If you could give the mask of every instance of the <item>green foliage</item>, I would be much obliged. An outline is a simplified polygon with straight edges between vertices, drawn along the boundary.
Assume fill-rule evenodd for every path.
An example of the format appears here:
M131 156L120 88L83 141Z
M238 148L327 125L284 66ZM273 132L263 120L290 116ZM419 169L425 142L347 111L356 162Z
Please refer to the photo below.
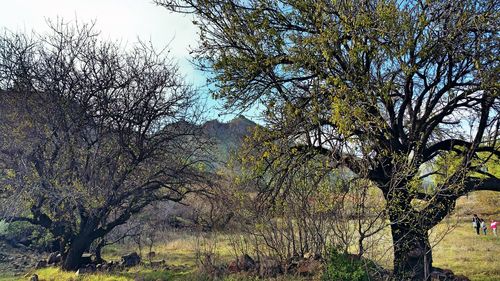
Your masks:
M45 229L41 227L33 225L27 222L23 222L3 223L3 221L0 225L0 235L4 236L8 240L17 243L21 243L25 245L36 249L45 250L49 249L51 243L54 237Z
M370 280L369 275L366 269L365 265L362 260L355 259L347 254L340 252L337 248L332 247L329 254L325 270L322 277L322 281L364 281Z
M456 152L451 152L449 153L443 153L437 157L432 165L432 169L440 172L431 177L434 186L445 183L460 167L462 159L460 154ZM471 176L484 179L490 177L491 175L495 177L500 177L500 159L492 153L486 152L479 152L472 160L472 167L479 167L469 172Z
M8 223L4 222L6 221L0 220L0 236L6 234L7 226L8 228Z

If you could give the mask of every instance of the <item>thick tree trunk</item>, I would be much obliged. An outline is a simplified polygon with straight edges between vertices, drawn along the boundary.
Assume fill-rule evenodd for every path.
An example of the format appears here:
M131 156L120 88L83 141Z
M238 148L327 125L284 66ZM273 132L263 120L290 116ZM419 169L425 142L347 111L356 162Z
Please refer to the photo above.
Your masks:
M406 193L407 188L403 186L399 189L394 189L391 193L386 194L387 208L391 224L391 232L393 241L394 257L394 280L413 280L417 281L428 280L432 266L432 253L429 241L428 232L428 228L422 225L423 220L420 216L419 212L412 207L410 194Z
M69 248L63 257L62 269L70 271L76 270L82 266L82 255L90 246L93 241L89 236L84 234L81 234L69 244Z
M428 280L432 267L432 252L429 241L427 231L420 229L418 225L409 226L395 222L397 223L391 224L391 229L394 245L394 275L396 280Z

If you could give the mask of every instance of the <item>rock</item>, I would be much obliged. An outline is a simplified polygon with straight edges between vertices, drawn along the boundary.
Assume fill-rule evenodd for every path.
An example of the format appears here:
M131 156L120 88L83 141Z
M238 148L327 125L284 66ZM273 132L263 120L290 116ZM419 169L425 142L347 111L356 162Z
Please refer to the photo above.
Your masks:
M246 254L239 257L237 263L238 268L243 271L249 271L254 269L256 264L255 261L248 255Z
M433 281L451 281L456 280L456 278L454 274L451 270L447 269L433 268L433 269L430 275L430 280Z
M322 269L323 265L321 261L316 259L306 259L308 260L303 260L299 261L299 262L296 269L297 274L304 276L310 276L322 271Z
M62 256L60 252L52 252L54 253L50 253L47 259L47 264L56 264L62 261Z
M100 270L103 271L108 271L108 272L112 270L117 266L119 266L120 265L116 262L111 261L106 263L101 264Z
M259 268L259 273L260 277L275 277L283 272L280 262L276 260L269 257L265 258L264 258L260 261Z
M150 259L154 258L156 255L157 254L153 251L148 253L147 254L147 258Z
M123 266L121 266L119 262L115 261L110 261L102 265L102 269L107 271L111 271L118 268L123 268Z
M78 276L80 276L86 273L86 269L84 268L80 268L76 271L75 275Z
M165 260L162 260L158 261L151 261L150 265L153 267L159 268L160 267L164 267L166 263L166 261Z
M467 277L463 275L455 275L454 279L455 277L454 281L469 281L471 280Z
M124 266L125 267L131 267L139 264L141 260L140 256L135 252L132 253L121 257L121 260L120 265Z
M302 259L302 258L298 256L294 256L287 260L284 267L285 271L284 273L287 274L293 274L295 273L299 263Z
M47 262L45 260L41 260L37 262L35 266L35 269L38 269L43 268L47 266Z
M231 274L237 273L241 271L240 270L238 266L238 261L236 260L234 260L230 262L227 267L227 272Z
M81 263L84 265L92 264L92 254L88 253L83 253L81 259Z
M33 274L29 280L30 281L39 281L38 275L37 274Z
M89 267L84 267L80 268L76 271L76 275L79 276L86 274L90 274L95 272L95 268L91 266L87 266Z
M27 246L26 245L21 243L18 243L13 246L20 249L27 249Z
M310 252L305 253L303 256L305 260L306 258L306 260L311 258L314 257L314 253Z

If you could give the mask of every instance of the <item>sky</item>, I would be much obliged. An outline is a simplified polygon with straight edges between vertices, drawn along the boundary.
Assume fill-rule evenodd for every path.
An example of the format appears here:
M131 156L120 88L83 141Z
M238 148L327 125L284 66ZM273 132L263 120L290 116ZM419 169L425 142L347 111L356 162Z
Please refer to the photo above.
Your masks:
M102 39L118 41L124 44L133 44L139 38L143 41L151 41L156 48L162 49L168 46L171 56L178 62L180 69L187 81L201 88L202 92L207 99L207 104L211 109L208 115L208 119L218 118L221 112L216 109L220 104L210 98L207 93L204 74L194 68L190 61L189 50L197 46L197 28L192 23L192 16L173 13L162 7L156 6L152 0L0 0L0 29L6 28L11 31L29 33L33 31L42 33L48 30L47 20L55 21L59 18L67 22L74 22L76 18L81 24L95 21L95 29L101 31ZM220 120L227 120L233 118L230 116L221 116Z

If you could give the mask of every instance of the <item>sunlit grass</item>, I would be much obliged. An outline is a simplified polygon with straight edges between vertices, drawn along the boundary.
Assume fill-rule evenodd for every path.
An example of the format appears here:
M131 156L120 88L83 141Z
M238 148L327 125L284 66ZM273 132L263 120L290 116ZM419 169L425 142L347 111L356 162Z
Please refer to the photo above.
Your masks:
M153 250L157 253L155 260L165 259L171 270L156 270L143 266L138 266L122 272L108 273L99 273L77 277L74 272L65 272L57 268L44 268L36 271L41 280L50 281L68 280L81 281L123 281L140 280L149 281L164 280L197 281L208 280L206 276L197 273L195 254L197 250L203 251L213 249L218 257L219 262L226 262L234 257L226 236L214 236L203 238L197 238L193 235L176 235L168 242L155 246ZM465 275L472 280L485 281L500 280L500 238L494 237L490 232L488 236L476 235L469 222L444 222L434 229L431 235L431 241L438 241L444 231L449 233L433 248L434 266L450 269L457 274ZM373 253L372 256L383 255L386 259L380 259L381 263L389 269L392 265L392 252L390 248L390 239L388 231L384 231L384 236L377 240L379 247L377 254ZM123 247L123 245L114 245L105 249L105 258L112 260L117 260L119 256L136 250L132 247ZM253 277L242 274L223 277L223 281L245 281L258 280ZM26 277L15 277L7 275L0 275L0 281L15 280L26 280ZM303 280L298 277L287 276L277 280Z
M165 270L155 270L141 266L137 266L126 271L109 273L101 273L87 274L80 276L78 276L73 272L62 271L61 269L52 267L42 269L34 271L38 276L40 281L129 281L136 280L147 281L168 280L172 280L177 276L179 277L183 275L182 273L176 273ZM12 277L10 278L0 279L1 280L26 280L26 277ZM28 274L30 277L32 274Z
M155 270L147 266L149 261L144 259L144 265L135 267L122 272L99 273L77 277L74 272L65 272L56 268L46 268L31 272L23 276L14 276L9 273L0 273L0 281L7 281L28 280L32 273L36 273L43 281L98 281L166 280L181 281L209 281L208 277L197 272L196 252L210 252L214 254L217 262L221 264L226 263L236 257L227 235L208 235L200 237L193 233L179 232L167 233L161 243L156 243L152 249L156 254L154 261L165 260L169 267L169 270ZM490 204L478 211L479 201L486 200L485 197L498 199L498 194L473 194L468 198L461 198L456 215L444 221L431 231L431 242L434 246L433 251L433 262L434 266L446 269L450 269L456 274L465 275L473 281L487 281L500 280L500 238L494 237L489 231L487 236L477 235L471 225L469 216L473 211L482 214L480 211L484 211L484 219L489 220L499 213L498 205ZM388 227L377 235L366 240L373 246L367 250L366 257L372 259L387 268L392 268L392 241ZM104 248L103 257L107 260L119 260L121 256L138 250L136 245L115 244ZM251 281L259 279L242 273L223 277L221 281ZM275 280L305 280L298 277L282 276ZM141 250L144 257L149 250L146 246ZM356 253L356 245L349 249Z
M0 281L4 281L17 280L18 277L15 277L14 275L7 273L0 273ZM24 280L27 278L24 278L20 280Z
M500 280L500 238L492 236L491 231L487 236L481 235L478 236L468 222L461 222L433 249L433 256L434 266L442 268L447 268L452 270L457 274L461 274L466 276L473 280Z

